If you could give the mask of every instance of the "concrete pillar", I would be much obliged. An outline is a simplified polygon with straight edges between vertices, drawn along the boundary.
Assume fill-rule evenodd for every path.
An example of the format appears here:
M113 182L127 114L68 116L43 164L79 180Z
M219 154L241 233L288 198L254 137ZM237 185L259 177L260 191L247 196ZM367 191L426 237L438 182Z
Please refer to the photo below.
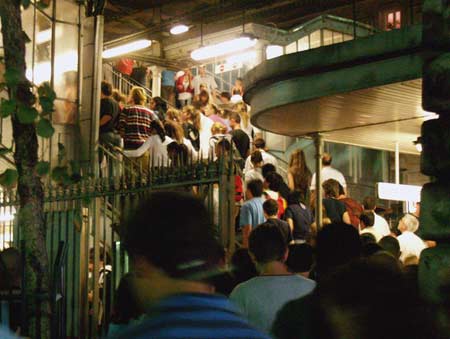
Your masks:
M450 273L450 142L450 13L447 0L425 0L423 7L423 44L428 50L429 57L424 61L422 103L424 110L439 114L439 119L426 121L422 124L421 137L422 148L421 159L421 172L426 175L434 177L434 182L424 185L421 196L420 233L424 239L436 241L437 247L427 249L422 252L419 268L419 286L421 294L427 301L437 305L444 305L450 303L450 294L446 293L443 287L449 284ZM450 315L444 311L439 316L441 326L450 326Z
M152 97L161 96L161 92L162 74L163 68L162 68L158 66L152 66L150 67L152 74L152 89L151 87L152 93Z
M258 40L254 48L255 48L256 54L256 58L253 66L256 66L265 61L266 57L266 50L267 44L266 42L262 40Z

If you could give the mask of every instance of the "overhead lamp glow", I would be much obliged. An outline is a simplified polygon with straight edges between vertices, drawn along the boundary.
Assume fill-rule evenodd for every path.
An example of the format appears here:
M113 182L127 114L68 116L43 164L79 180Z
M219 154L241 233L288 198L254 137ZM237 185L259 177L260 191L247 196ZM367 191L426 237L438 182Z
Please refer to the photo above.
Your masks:
M378 185L378 196L380 199L400 201L407 201L420 202L421 199L420 196L422 188L421 186L399 184L385 183L380 182Z
M267 60L269 60L280 56L283 55L283 47L278 45L270 45L266 47L266 56Z
M152 43L151 40L144 39L140 39L126 44L109 49L103 51L103 55L102 53L103 58L112 58L120 55L125 54L139 50L149 47Z
M170 29L170 33L173 35L176 35L184 33L188 31L189 31L189 27L183 24L180 24L175 26Z
M191 58L197 61L208 59L225 55L241 51L255 46L257 42L257 39L253 39L249 37L242 37L235 39L231 40L208 46L202 47L191 52Z

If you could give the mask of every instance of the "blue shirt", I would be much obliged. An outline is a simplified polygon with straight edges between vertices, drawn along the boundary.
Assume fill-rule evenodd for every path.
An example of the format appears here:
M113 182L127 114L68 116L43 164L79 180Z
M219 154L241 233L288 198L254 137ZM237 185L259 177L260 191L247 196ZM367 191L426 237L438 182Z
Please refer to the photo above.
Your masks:
M242 206L240 212L240 220L239 224L241 228L246 225L251 225L253 228L260 224L264 223L265 221L263 206L264 199L261 197L256 197L258 198L253 198L245 202Z
M179 294L165 299L149 311L147 320L120 333L116 334L113 338L140 339L138 338L165 339L240 339L269 339L269 337L263 334L252 327L242 317L235 306L226 298L218 295L202 294Z

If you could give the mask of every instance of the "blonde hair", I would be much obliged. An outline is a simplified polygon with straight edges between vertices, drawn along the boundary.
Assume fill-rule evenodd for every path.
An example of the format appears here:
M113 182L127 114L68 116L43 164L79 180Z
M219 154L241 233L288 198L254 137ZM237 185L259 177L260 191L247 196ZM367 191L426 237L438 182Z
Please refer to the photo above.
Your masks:
M189 115L190 119L191 120L194 127L195 128L199 131L201 130L201 119L200 114L201 114L195 107L191 105L188 105L183 107L183 112L187 113Z
M144 89L142 87L134 86L131 90L129 96L133 104L140 105L144 105L147 99Z
M206 110L207 111L211 110L212 112L213 110L213 114L220 115L220 111L218 107L217 106L217 105L211 103L207 105Z
M242 123L242 124L246 129L249 125L249 123L250 117L247 110L247 105L243 102L239 102L241 103L237 103L233 108L234 111L238 112L241 117Z
M166 112L166 120L170 120L179 123L181 122L180 115L180 111L174 108L169 108Z
M211 132L213 135L218 134L225 134L227 130L226 126L219 122L215 122L212 126L211 128Z

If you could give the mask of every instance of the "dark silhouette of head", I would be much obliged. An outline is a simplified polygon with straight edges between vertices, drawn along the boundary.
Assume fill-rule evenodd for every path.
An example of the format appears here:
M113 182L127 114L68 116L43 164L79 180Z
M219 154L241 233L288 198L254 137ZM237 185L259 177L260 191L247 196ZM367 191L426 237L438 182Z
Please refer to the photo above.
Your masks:
M399 259L401 254L400 247L398 240L394 237L389 235L380 239L378 243L384 250L388 252L394 256L394 258Z
M310 271L314 261L313 256L313 249L310 244L305 243L303 244L295 244L289 245L289 251L288 258L286 262L289 270L294 273L306 272Z
M279 261L284 262L287 247L285 239L279 228L270 223L263 223L251 231L249 239L249 250L258 264L265 264L274 261Z

